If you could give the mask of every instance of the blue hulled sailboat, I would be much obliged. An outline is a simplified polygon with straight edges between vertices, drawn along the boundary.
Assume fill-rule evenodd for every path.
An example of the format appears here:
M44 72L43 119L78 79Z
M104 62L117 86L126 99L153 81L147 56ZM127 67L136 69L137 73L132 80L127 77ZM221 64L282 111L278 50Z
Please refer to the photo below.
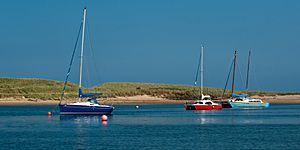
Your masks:
M82 22L80 27L80 31L82 29L81 47L80 56L80 71L79 84L78 97L78 101L74 103L62 103L63 98L67 83L70 73L71 67L73 60L79 35L81 34L78 34L78 35L74 50L72 56L69 69L67 75L61 97L61 102L60 100L59 106L60 114L63 115L110 115L113 111L114 107L109 105L103 105L99 103L95 98L103 94L99 93L83 93L82 90L82 73L83 67L82 69L83 64L83 60L84 40L85 29L86 17L86 8L84 8L83 13L83 17Z

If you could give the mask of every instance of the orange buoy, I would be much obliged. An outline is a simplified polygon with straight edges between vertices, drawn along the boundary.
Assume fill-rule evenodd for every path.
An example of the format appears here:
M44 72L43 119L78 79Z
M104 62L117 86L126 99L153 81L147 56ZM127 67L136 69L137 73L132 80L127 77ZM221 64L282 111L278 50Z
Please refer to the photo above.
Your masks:
M48 112L48 116L52 116L52 112Z
M101 119L103 120L101 121L107 121L108 119L109 118L105 115L102 115Z

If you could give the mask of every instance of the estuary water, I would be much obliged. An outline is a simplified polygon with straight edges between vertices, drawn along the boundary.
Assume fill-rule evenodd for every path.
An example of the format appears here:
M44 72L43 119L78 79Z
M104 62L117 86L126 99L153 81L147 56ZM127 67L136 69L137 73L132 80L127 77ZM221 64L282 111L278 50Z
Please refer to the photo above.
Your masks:
M59 116L57 108L52 117L47 117L47 112L53 110L56 106L0 106L0 149L126 149L130 150L135 149L170 149L174 150L179 149L300 149L300 105L272 105L266 109L230 109L199 111L185 111L183 105L139 105L139 109L134 105L114 105L115 109L112 116L109 116L107 122L102 122L100 116Z

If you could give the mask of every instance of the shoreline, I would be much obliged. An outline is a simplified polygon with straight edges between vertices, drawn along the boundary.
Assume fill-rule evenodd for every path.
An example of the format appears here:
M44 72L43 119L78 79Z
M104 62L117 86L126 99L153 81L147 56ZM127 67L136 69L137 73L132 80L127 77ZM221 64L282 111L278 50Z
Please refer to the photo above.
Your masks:
M193 101L191 100L172 100L144 95L140 95L138 96L125 97L107 98L100 98L98 101L102 104L110 104L115 105L126 104L128 105L133 104L131 105L138 104L183 104L188 101ZM1 98L0 101L0 106L10 105L15 105L19 106L24 105L57 105L59 102L59 100L45 100L29 98ZM300 95L290 95L280 96L276 95L278 96L251 96L254 98L259 98L263 100L264 102L268 102L269 101L271 105L274 104L300 104ZM68 99L65 101L70 102L74 102L77 100L73 99ZM212 100L216 102L218 101L216 100Z

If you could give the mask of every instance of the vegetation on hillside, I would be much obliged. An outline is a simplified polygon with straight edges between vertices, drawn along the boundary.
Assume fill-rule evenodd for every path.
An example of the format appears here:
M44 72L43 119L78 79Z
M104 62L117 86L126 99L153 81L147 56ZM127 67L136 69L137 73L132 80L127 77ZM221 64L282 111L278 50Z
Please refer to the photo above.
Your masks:
M104 97L130 96L141 95L149 95L164 98L178 100L190 100L199 98L200 92L199 87L185 85L165 84L139 83L119 82L112 82L89 88L85 88L84 92L102 92ZM17 98L28 98L51 99L59 99L60 97L63 86L64 83L59 81L40 79L31 79L23 78L19 79L13 78L0 78L0 98L12 97ZM69 82L65 94L65 98L76 98L77 96L78 89L77 85ZM212 88L204 87L204 93L211 95L213 99L220 98L224 90L220 88ZM248 93L251 95L266 95L270 96L275 95L285 95L300 94L298 93L276 92L252 91ZM229 91L227 91L224 97L229 97ZM241 91L237 91L237 93L241 93Z
M147 95L164 98L177 100L180 99L195 99L199 98L200 92L200 91L199 87L183 85L167 84L163 84L143 83L139 83L119 82L113 82L109 83L105 83L99 86L93 88L93 90L98 91L102 91L104 95L105 96L109 97L124 96ZM210 94L214 97L220 97L223 91L223 89L217 88L210 88L204 87L204 90L206 94Z
M64 83L62 82L51 80L40 79L26 78L0 78L0 98L12 97L17 98L31 98L52 99L56 99L60 98L61 93L63 86ZM68 87L66 91L66 97L75 97L76 95L77 88L76 84L68 83Z

